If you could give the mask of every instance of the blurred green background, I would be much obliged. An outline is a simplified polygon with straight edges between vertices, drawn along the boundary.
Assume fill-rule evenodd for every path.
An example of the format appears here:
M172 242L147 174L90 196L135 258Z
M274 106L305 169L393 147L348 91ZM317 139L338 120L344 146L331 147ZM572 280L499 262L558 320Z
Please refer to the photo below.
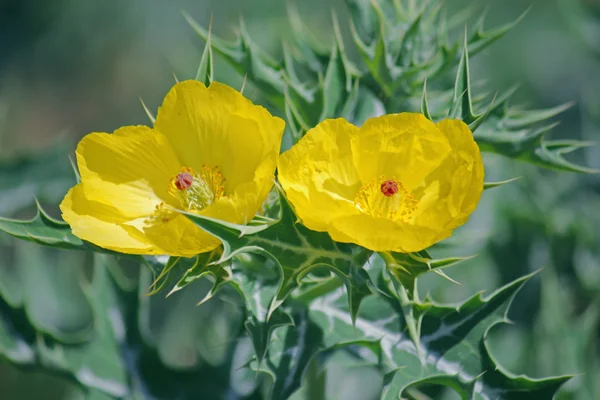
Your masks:
M184 9L206 27L213 17L213 32L222 37L233 38L233 25L243 16L253 39L278 57L280 40L290 34L284 0L175 0L88 1L76 0L10 0L0 3L0 216L32 216L34 194L52 214L58 215L57 205L74 181L68 157L79 138L92 131L111 132L120 126L149 123L138 98L154 111L175 80L194 77L203 44L180 14ZM491 290L527 273L543 268L518 296L509 316L516 323L494 330L494 354L509 371L537 377L561 374L579 374L560 391L560 399L600 399L600 184L600 176L549 171L510 160L485 155L487 182L521 176L520 180L484 194L481 205L468 223L435 251L440 254L479 256L446 272L463 285L452 284L434 274L422 280L423 292L430 291L434 300L458 301L479 290ZM519 83L518 99L531 108L544 108L574 101L574 106L560 116L561 125L552 132L553 138L600 140L600 0L491 0L479 2L487 13L486 26L495 26L514 20L531 5L526 17L500 41L472 60L471 74L493 93ZM0 294L4 302L24 304L28 317L47 330L76 330L89 319L90 310L81 305L81 293L72 290L86 260L86 255L43 250L34 245L18 243L3 233L0 237ZM163 299L161 294L153 297L149 327L157 342L162 362L176 370L217 363L220 356L208 339L216 334L205 327L218 324L221 332L236 324L219 316L219 305L204 311L193 308L197 293L189 292ZM79 389L56 376L49 376L38 370L17 369L0 358L0 396L3 400L81 398ZM331 399L368 399L380 384L375 377L372 389L362 382L370 371L357 365L351 373L340 373L335 364L349 361L333 359L326 387ZM326 38L331 34L331 11L335 9L341 21L348 18L343 0L302 0L293 2L316 36ZM600 170L600 147L596 146L574 155L572 160ZM216 79L240 88L243 79L217 59ZM447 9L459 11L477 2L445 0ZM77 318L65 318L64 307L72 307ZM260 95L248 87L245 93L260 103ZM348 25L341 22L348 44ZM236 311L221 314L235 319Z

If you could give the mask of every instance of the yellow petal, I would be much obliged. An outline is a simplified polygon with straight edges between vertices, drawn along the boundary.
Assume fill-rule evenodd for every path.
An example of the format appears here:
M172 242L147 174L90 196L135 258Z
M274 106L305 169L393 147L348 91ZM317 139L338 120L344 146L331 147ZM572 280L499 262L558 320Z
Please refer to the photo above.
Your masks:
M90 200L84 195L83 184L79 184L70 190L60 205L63 218L71 227L75 236L104 248L124 253L137 254L161 254L164 252L147 241L142 233L122 224L128 220L117 209L95 201Z
M102 133L93 133L86 136L80 141L76 151L78 165L82 180L85 184L86 198L117 208L122 215L132 218L153 214L155 206L163 201L170 201L171 197L167 191L171 177L179 173L180 165L167 139L162 135L145 126L128 126L117 130L114 134Z
M227 193L234 192L238 186L255 180L255 172L261 164L266 163L270 166L270 175L273 176L285 124L281 119L274 117L265 109L254 104L237 91L223 84L213 82L208 89L199 81L184 81L175 85L167 95L158 113L155 128L169 139L178 157L183 164L199 170L204 164L211 168L218 166L226 180L225 187Z
M342 119L326 120L307 132L305 136L294 146L280 156L278 171L279 180L295 210L304 225L311 229L319 231L325 231L332 220L340 216L358 212L353 204L357 192L361 185L358 173L354 165L350 143L351 139L358 133L358 128Z
M370 119L359 129L342 120L322 124L308 133L300 142L281 157L279 177L288 197L305 225L314 230L327 231L335 241L355 243L375 251L417 252L451 235L454 229L465 222L478 203L483 187L483 166L479 150L467 125L460 121L445 121L435 124L420 114L403 113ZM327 187L323 182L336 182Z
M423 181L420 189L415 189L416 192L423 191L424 195L419 208L414 217L414 224L421 226L440 226L440 232L436 239L440 240L451 235L452 230L466 222L469 216L475 209L480 199L483 190L484 172L480 151L469 128L464 122L457 120L442 120L437 125L447 138L452 147L452 151L446 159L430 174Z
M427 246L426 243L430 243L438 232L433 228L411 226L407 224L399 223L386 218L378 218L363 214L340 217L332 221L329 230L330 236L335 240L341 242L358 244L373 251L383 251L414 252L422 250Z
M363 182L366 183L380 176L388 178L395 177L411 190L417 184L440 164L443 159L450 153L451 149L447 139L433 123L421 114L411 113L400 113L387 115L367 120L361 129L359 134L352 139L352 151L357 169Z
M197 254L209 251L219 246L221 242L215 237L207 233L197 226L186 217L176 212L166 212L162 215L157 215L156 218L145 218L128 222L127 225L142 231L148 241L161 248L163 254L168 254L174 256L192 257Z

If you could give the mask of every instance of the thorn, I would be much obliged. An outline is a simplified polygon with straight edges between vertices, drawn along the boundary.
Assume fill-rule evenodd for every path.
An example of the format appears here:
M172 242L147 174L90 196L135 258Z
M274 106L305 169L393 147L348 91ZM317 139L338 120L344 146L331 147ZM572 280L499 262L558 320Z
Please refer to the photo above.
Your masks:
M442 271L443 270L438 269L434 269L433 271L440 276L453 283L461 286L463 285L459 282L451 278Z
M246 73L244 76L244 77L240 91L241 94L243 94L244 90L246 85L247 79L248 74Z
M141 97L139 97L139 99L143 107L146 114L152 123L154 124L156 120L155 118L150 111Z

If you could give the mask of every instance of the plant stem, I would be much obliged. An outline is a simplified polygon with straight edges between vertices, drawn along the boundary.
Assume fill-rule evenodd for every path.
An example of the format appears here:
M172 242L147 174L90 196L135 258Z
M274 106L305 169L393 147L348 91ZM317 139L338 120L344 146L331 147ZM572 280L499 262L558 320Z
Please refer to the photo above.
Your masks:
M326 373L324 369L319 367L318 363L315 358L313 358L308 368L306 376L306 400L326 400Z

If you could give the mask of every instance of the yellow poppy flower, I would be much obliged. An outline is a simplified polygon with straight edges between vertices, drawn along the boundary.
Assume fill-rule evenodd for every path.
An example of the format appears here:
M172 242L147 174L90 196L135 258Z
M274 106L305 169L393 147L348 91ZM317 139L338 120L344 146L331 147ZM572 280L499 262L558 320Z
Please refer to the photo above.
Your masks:
M242 96L239 92L223 84L214 82L208 88L198 81L185 81L175 85L167 95L158 113L154 128L143 126L129 126L118 129L113 133L92 133L84 137L78 145L76 152L81 182L70 190L60 206L63 217L76 236L104 248L131 254L164 254L182 256L190 256L213 249L220 244L219 240L203 231L174 209L188 211L236 223L245 223L252 219L271 189L285 123Z
M420 114L403 113L372 118L359 128L342 119L326 120L311 130L292 148L279 157L279 180L304 225L316 231L327 231L335 241L355 243L374 251L414 252L422 250L451 235L454 229L465 222L476 207L482 193L484 172L480 152L467 125L459 120L445 120L435 124Z

